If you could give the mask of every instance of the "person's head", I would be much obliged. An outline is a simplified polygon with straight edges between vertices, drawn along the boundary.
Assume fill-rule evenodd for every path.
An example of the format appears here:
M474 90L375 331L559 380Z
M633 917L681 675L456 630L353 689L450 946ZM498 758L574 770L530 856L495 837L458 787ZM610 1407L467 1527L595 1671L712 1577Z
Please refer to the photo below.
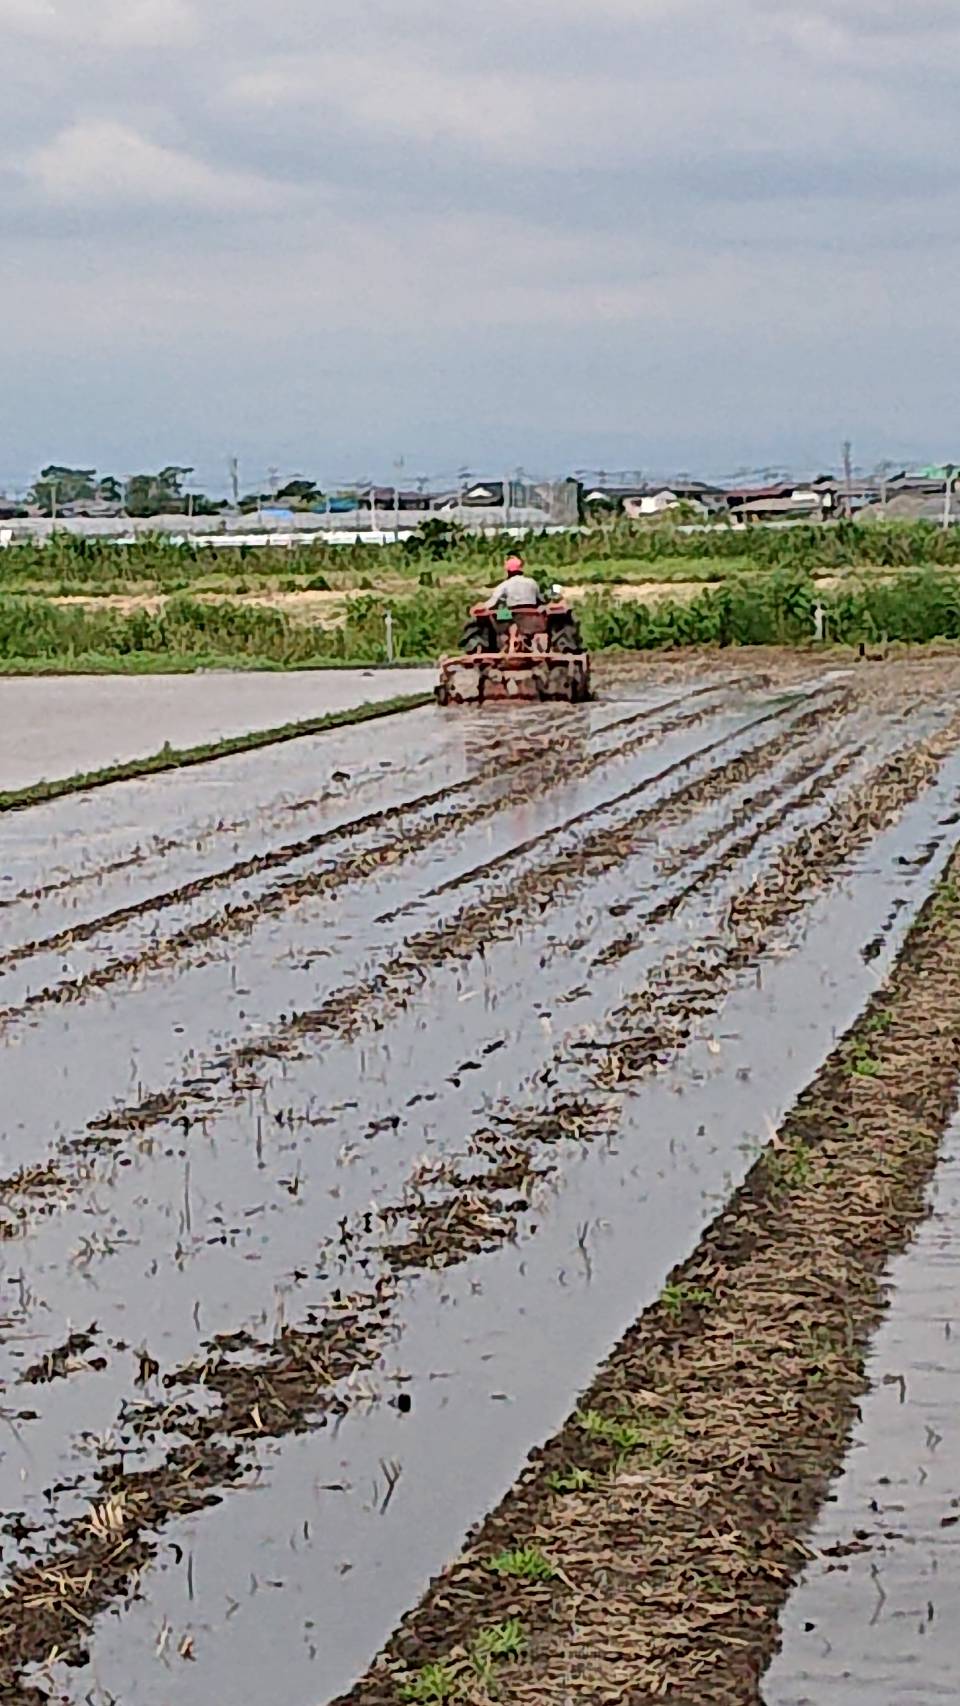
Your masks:
M505 571L508 576L522 574L525 569L525 564L523 558L515 554L508 557L505 562Z

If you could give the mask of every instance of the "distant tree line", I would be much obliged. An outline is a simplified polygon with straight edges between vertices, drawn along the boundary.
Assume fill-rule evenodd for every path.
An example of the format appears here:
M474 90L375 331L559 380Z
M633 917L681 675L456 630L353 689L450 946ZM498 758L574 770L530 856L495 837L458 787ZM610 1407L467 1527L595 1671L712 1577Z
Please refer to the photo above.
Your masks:
M128 516L140 518L168 514L214 515L234 506L226 502L186 488L194 469L178 465L167 466L154 473L133 474L122 483L113 475L99 475L96 470L52 464L44 467L28 495L29 500L44 516L53 517L86 504L120 506ZM313 480L297 478L275 491L247 493L239 498L239 509L248 514L265 505L279 504L296 509L311 509L324 503L324 495Z

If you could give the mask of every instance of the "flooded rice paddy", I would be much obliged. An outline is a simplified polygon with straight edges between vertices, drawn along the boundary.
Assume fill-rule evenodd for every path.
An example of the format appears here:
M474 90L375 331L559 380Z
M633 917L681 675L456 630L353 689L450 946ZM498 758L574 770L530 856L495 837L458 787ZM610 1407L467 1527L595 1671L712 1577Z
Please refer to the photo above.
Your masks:
M799 661L783 666L746 661L624 674L594 706L496 714L420 712L38 807L0 821L0 1019L3 1083L0 1120L0 1588L0 1702L325 1706L363 1671L401 1616L515 1477L530 1448L557 1429L599 1364L738 1186L780 1119L878 985L957 843L960 803L956 666L946 662L837 669Z
M216 670L189 675L149 676L69 676L0 679L0 790L17 789L155 754L166 742L178 750L388 699L432 690L433 674L426 670L355 670L274 673Z

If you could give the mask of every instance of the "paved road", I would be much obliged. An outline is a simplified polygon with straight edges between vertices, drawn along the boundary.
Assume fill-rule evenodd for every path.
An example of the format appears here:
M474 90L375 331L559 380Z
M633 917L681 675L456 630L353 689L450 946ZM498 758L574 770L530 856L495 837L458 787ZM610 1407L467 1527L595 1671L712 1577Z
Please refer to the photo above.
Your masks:
M433 685L433 672L425 670L347 671L282 673L228 672L186 676L71 676L0 680L0 788L17 788L157 752L167 740L174 746L186 746L428 689Z

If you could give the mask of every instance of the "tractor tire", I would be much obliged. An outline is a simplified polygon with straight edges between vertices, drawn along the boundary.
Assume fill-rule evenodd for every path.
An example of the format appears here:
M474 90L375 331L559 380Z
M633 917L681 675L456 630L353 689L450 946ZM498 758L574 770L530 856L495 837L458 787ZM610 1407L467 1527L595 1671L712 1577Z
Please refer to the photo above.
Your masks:
M487 639L482 626L478 621L470 621L465 626L461 640L461 648L464 655L475 655L489 650Z
M550 635L550 646L552 651L563 654L581 654L584 650L583 640L578 624L572 619L557 629Z

